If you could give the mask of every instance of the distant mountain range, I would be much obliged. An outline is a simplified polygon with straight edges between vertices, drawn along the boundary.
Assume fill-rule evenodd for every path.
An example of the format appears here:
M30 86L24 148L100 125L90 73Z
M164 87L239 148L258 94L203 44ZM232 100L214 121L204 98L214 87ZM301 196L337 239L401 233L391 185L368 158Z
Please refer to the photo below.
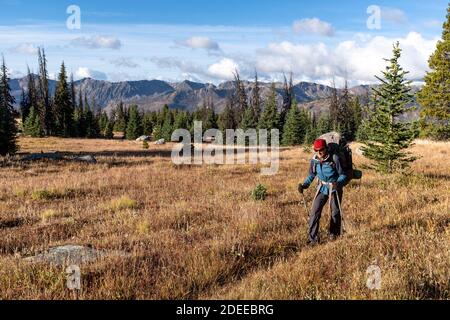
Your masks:
M115 82L103 81L87 78L74 82L77 93L80 89L87 95L89 101L94 101L99 108L109 111L121 101L127 105L136 104L143 111L154 111L162 108L166 104L173 108L191 111L202 105L205 99L209 97L213 100L216 112L220 112L224 109L227 97L234 89L234 82L228 81L217 86L209 83L200 83L188 81L177 83L171 83L159 80L150 80ZM306 82L300 82L294 86L294 94L300 106L311 111L323 112L328 110L328 100L332 93L332 87L319 84ZM22 88L27 90L28 84L27 77L9 80L13 95L16 99L16 107L20 104ZM366 102L372 88L366 84L349 89L351 94L358 96ZM263 99L270 93L271 83L260 83L261 95ZM276 83L279 106L282 102L283 83ZM247 93L250 97L254 84L250 82L245 82ZM56 86L56 81L50 80L49 85L52 95ZM414 91L419 90L415 86Z

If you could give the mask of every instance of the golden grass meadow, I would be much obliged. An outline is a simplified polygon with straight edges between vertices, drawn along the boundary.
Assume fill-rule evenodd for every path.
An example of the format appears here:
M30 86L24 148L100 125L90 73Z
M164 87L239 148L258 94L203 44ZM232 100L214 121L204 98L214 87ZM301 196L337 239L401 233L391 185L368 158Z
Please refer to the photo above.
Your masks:
M21 154L56 150L66 155L93 154L98 162L94 164L47 160L32 162L19 161L21 155L0 160L0 299L74 299L73 293L66 287L66 273L64 267L43 263L33 263L24 259L56 246L74 244L123 254L109 256L81 265L81 288L77 299L315 299L450 299L450 143L417 140L411 152L421 157L412 166L412 174L384 176L365 169L362 182L353 182L345 188L343 204L347 233L337 241L326 242L329 213L325 206L321 221L322 244L315 247L307 247L307 215L296 186L306 177L311 154L301 147L280 149L280 172L274 176L260 176L261 165L227 165L177 166L172 163L170 155L172 145L158 146L151 144L147 151L135 142L112 140L84 140L51 138L35 139L20 137ZM374 264L381 270L381 284L378 290L367 288L368 268ZM265 201L254 201L250 193L260 183L267 187L268 195ZM358 167L368 161L354 152L354 162ZM307 204L311 205L315 190L311 188L306 192Z

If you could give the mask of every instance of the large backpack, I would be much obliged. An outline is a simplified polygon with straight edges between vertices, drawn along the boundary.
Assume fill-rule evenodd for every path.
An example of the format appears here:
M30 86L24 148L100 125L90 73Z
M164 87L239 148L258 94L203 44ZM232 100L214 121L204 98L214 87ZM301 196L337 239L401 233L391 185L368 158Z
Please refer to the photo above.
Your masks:
M340 164L347 177L345 184L346 186L353 179L359 179L359 170L355 177L355 171L353 167L352 151L346 139L337 132L331 132L323 135L318 138L323 139L327 142L328 149L331 157L335 154L339 157Z

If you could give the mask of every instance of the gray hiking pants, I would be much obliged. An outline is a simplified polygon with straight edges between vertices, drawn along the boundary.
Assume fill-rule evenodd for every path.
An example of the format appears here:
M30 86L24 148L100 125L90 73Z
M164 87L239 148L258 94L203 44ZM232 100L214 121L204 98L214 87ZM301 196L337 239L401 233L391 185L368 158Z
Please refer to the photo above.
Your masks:
M322 211L329 197L328 195L325 195L319 192L313 204L311 212L309 219L309 241L314 242L319 242L319 225ZM329 231L330 235L340 236L341 231L341 215L338 204L336 196L336 192L333 192L331 203L331 212ZM340 202L342 205L343 190L339 188L338 193ZM326 212L329 212L329 203L326 208Z

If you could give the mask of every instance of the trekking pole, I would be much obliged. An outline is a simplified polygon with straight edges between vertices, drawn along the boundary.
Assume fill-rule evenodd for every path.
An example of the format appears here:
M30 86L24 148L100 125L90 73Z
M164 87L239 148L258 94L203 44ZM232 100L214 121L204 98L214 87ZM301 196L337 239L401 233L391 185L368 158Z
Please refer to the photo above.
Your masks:
M302 193L300 194L302 194L303 202L304 207L307 214L307 220L309 220L309 214L308 207L306 201L305 195Z
M330 194L330 216L332 216L332 196L334 192L336 197L340 214L341 218L341 226L340 230L342 236L346 230L345 231L344 220L344 213L343 213L341 205L337 188L335 190L330 182L329 186Z
M345 231L346 233L345 226L344 213L342 209L340 201L339 196L337 189L336 188L336 193L337 201L341 217L341 234L343 235Z

